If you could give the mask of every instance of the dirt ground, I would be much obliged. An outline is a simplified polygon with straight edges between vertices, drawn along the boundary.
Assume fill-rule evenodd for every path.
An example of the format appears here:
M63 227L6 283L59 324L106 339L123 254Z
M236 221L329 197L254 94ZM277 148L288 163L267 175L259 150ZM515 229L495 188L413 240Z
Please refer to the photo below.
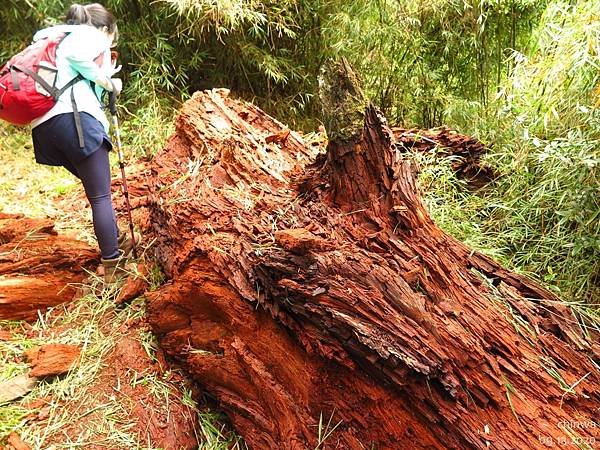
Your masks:
M199 434L196 404L192 399L192 388L181 373L170 368L161 350L155 347L143 313L143 302L140 298L114 314L108 309L95 322L97 337L83 334L81 329L69 321L72 316L82 319L89 310L80 303L89 303L89 298L65 305L46 314L45 319L52 325L40 330L39 323L14 325L0 334L0 355L12 365L27 372L26 357L29 345L43 345L47 342L76 341L77 337L82 338L77 345L81 352L67 374L41 376L33 390L22 398L0 406L0 414L9 415L11 411L19 411L19 422L14 433L5 435L1 443L5 449L52 448L126 449L124 448L198 449ZM98 338L106 342L99 348L94 341ZM50 355L51 360L61 360L61 354ZM45 345L61 351L61 344Z

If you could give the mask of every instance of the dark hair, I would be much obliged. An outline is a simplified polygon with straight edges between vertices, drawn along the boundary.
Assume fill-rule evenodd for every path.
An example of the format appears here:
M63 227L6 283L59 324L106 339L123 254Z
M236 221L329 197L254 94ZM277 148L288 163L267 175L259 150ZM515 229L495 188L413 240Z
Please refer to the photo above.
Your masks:
M118 32L115 16L99 3L87 4L89 5L74 4L70 7L66 15L65 22L70 25L77 25L84 24L93 26L100 29L101 28L106 27L109 33L115 33L115 41L118 34Z

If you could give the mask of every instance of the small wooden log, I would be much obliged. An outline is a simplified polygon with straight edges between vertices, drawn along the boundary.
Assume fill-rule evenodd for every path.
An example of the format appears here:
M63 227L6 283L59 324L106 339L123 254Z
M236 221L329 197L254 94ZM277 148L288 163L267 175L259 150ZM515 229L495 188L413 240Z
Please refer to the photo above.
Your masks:
M35 219L4 215L0 220L0 319L23 320L32 321L38 319L38 311L43 312L49 307L72 300L77 290L77 284L83 280L86 274L85 269L90 270L98 261L98 254L85 243L57 234L51 221L46 219Z

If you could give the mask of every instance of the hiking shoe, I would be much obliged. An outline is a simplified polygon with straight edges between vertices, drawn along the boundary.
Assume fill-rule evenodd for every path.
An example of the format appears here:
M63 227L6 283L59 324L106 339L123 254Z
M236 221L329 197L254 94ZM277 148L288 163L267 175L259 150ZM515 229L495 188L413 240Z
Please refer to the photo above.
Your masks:
M129 231L125 232L119 232L118 237L118 244L119 250L123 251L124 255L127 257L132 253L133 247L133 240ZM138 247L141 241L142 237L140 233L134 231L135 242L135 246Z
M119 254L116 258L107 259L101 258L101 263L104 269L104 282L105 286L113 285L126 278L128 274L126 270L126 264L128 259L123 250L119 250Z

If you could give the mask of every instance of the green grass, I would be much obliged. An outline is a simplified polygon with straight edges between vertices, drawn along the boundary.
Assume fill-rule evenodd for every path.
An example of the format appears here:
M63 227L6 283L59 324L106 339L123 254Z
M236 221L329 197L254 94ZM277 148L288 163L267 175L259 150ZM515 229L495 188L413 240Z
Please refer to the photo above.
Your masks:
M0 121L0 153L2 157L2 165L0 165L0 211L14 213L22 213L31 217L53 217L59 215L54 202L59 196L78 188L78 181L70 174L65 169L35 164L30 134L28 129L12 127Z
M508 194L493 184L481 191L472 191L463 180L458 180L451 168L450 159L441 159L433 153L416 153L412 156L418 161L420 168L419 181L427 207L437 224L447 232L471 247L493 258L509 269L535 279L558 295L561 300L572 308L582 320L582 332L589 334L587 328L600 329L600 303L594 277L600 269L599 260L593 255L598 253L598 248L579 253L574 250L574 242L598 234L595 230L583 227L572 230L561 230L565 216L560 214L559 204L547 209L543 214L550 214L558 211L553 231L545 234L538 228L532 216L539 213L540 206L533 201L526 205L528 196L564 196L581 184L572 179L567 185L551 190L545 183L559 185L560 181L545 177L542 183L532 185L530 193L521 195L516 191L524 185L515 180L517 173L500 182L514 191ZM523 331L516 321L510 318L510 322L519 330ZM519 206L508 206L512 202L520 202ZM565 174L557 175L565 183ZM527 210L532 210L530 217L524 215ZM513 188L511 182L517 184ZM559 172L565 169L557 168Z
M141 108L136 109L135 114L131 114L126 105L119 109L121 117L127 112L126 119L120 121L124 151L127 159L136 159L142 157L151 157L161 150L169 137L175 132L174 120L178 109L172 105L173 101L160 101L155 96L150 101Z
M476 104L463 119L455 124L465 133L477 136L491 146L487 161L500 174L499 178L482 192L470 194L458 187L446 209L459 218L469 217L470 230L453 230L461 240L477 235L475 248L496 249L499 259L508 267L536 278L569 302L586 303L597 312L600 295L600 195L600 96L600 53L596 50L600 36L600 22L596 19L600 0L578 3L559 0L549 3L535 31L531 48L522 53L514 52L511 58L513 68L499 90L495 100L485 107ZM439 198L442 194L433 191L430 197Z
M201 440L202 442L199 447L199 450L246 450L247 447L243 440L228 431L224 423L224 417L219 413L208 411L201 411L199 414L199 423Z

